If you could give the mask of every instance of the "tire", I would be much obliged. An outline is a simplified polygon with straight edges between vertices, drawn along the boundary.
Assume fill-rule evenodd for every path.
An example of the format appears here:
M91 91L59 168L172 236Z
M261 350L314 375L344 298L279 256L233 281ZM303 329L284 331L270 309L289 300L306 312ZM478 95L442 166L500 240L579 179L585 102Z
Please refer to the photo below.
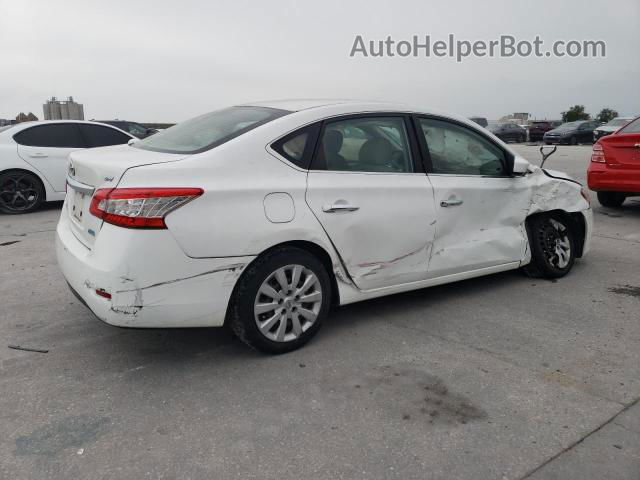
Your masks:
M0 212L7 214L19 214L32 212L36 210L44 200L45 194L42 184L39 178L33 174L25 171L14 170L3 172L0 176Z
M603 206L611 208L617 208L621 207L626 197L623 193L615 192L597 192L597 196L599 203Z
M570 138L569 143L571 145L578 145L579 142L578 141L576 137L575 136Z
M289 352L299 348L309 341L318 331L327 315L331 304L331 284L329 276L322 263L314 256L302 249L291 247L282 247L268 252L253 262L243 273L234 290L230 304L228 318L229 325L236 336L249 346L264 353L279 354ZM302 302L306 298L314 301ZM298 280L293 285L296 274ZM287 289L283 288L283 280Z
M549 141L547 141L543 142L547 145L551 145L553 143Z
M531 277L540 278L557 278L565 276L571 269L575 260L575 237L569 222L562 215L552 214L542 214L530 218L527 223L527 228L531 253L531 262L523 268L524 273Z

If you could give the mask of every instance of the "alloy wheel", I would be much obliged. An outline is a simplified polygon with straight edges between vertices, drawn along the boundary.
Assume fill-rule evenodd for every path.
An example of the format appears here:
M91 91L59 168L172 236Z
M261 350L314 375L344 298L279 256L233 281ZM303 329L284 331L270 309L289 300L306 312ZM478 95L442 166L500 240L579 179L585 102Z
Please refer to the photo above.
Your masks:
M17 174L4 175L1 180L0 187L0 202L5 209L14 212L24 212L30 210L38 203L39 197L39 190L32 176L27 174Z
M569 265L571 258L571 245L568 233L567 227L561 223L554 219L549 219L539 233L545 257L548 263L552 266L561 270L565 268Z
M278 268L267 277L258 290L254 304L254 313L255 321L261 334L270 340L277 342L289 342L297 339L314 324L318 317L322 304L322 289L321 284L314 272L301 265L289 265Z

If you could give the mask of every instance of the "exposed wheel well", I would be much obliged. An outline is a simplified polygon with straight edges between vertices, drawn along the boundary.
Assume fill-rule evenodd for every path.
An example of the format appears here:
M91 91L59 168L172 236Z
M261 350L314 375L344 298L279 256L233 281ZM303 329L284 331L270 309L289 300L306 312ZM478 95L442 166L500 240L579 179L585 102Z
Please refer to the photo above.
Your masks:
M565 219L573 234L576 241L576 258L582 257L586 230L585 221L583 215L579 212L568 212L559 209L536 213L527 217L526 222L527 233L529 234L529 219L540 216L546 216L552 214L558 215Z
M321 261L326 270L330 280L331 286L331 290L332 305L340 305L338 287L335 275L333 269L333 264L329 253L322 247L312 242L306 241L288 241L273 246L259 254L254 261L277 248L290 247L295 247L306 251ZM225 325L228 324L229 307L234 298L239 283L238 279L229 300L229 303L227 307L227 318L225 318Z
M301 241L290 241L275 245L264 252L261 255L276 248L280 248L289 246L299 248L306 251L320 260L326 270L331 282L332 292L331 296L333 305L339 305L339 291L333 268L333 263L329 254L324 248L313 242L299 240Z
M43 195L43 201L46 201L46 189L43 181L38 174L35 173L31 171L19 168L11 168L1 171L0 170L0 175L7 173L16 172L20 172L30 174L34 176L38 181L42 189Z

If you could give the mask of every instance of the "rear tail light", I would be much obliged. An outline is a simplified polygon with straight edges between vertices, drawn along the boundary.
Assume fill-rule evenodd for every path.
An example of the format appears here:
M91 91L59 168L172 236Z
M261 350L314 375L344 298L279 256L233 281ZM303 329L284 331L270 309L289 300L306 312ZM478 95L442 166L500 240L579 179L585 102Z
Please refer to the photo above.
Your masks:
M162 229L167 228L164 219L167 214L203 194L203 190L199 188L119 188L114 189L98 189L91 200L90 213L108 223L128 228L153 228Z
M602 163L606 163L606 161L603 146L598 143L597 143L593 145L593 148L591 160L593 162Z

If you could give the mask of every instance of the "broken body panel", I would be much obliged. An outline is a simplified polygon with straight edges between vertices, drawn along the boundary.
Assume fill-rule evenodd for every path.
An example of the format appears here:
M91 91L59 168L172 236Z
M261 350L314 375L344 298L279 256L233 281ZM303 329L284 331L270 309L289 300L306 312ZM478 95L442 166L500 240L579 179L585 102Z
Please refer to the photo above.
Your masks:
M516 268L530 262L525 219L531 214L556 210L583 215L586 232L583 253L588 250L591 222L589 204L580 194L580 185L530 165L526 175L496 178L435 175L426 173L384 174L349 172L313 172L293 164L270 148L274 141L299 128L327 118L362 112L415 112L403 105L337 103L304 109L267 123L211 150L191 155L155 153L126 146L70 155L76 181L97 188L107 186L121 188L198 187L205 193L165 217L167 229L151 230L126 229L91 219L79 227L71 209L74 191L71 187L57 229L58 262L70 286L99 318L113 325L137 327L221 326L224 322L229 301L239 276L258 255L276 246L289 243L323 252L335 278L339 305ZM357 204L357 210L328 214L325 208L343 200ZM442 114L470 126L516 156L505 144L471 122ZM446 209L441 203L458 199L465 202ZM82 215L90 215L86 198ZM109 165L110 151L119 159Z

